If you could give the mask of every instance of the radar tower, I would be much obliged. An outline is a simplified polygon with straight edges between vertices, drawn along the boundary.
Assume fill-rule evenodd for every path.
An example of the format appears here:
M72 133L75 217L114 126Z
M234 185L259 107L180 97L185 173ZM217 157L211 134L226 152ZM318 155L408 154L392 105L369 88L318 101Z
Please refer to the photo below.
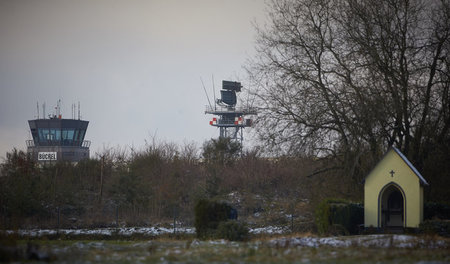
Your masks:
M212 126L218 127L220 132L219 135L220 138L229 138L240 143L242 147L243 139L243 128L252 126L253 119L245 117L249 115L256 115L257 113L256 109L252 107L237 106L237 92L241 92L242 86L240 82L227 81L223 80L222 83L222 90L220 90L221 98L216 99L214 106L210 104L206 106L205 114L215 115L209 123Z

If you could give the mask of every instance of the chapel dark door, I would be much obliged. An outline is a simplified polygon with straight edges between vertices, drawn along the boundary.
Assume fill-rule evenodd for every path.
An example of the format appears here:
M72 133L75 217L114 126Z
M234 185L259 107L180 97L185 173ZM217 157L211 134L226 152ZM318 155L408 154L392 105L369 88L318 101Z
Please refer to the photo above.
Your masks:
M391 185L383 191L381 202L382 212L381 220L382 218L382 226L389 228L404 227L404 199L402 194L400 190L395 185Z

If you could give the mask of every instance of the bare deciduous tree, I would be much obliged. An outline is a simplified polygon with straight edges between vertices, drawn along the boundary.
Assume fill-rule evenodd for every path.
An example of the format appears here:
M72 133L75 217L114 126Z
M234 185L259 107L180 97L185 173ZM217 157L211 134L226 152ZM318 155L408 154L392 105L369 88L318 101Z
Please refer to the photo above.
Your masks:
M367 0L283 0L270 3L270 20L267 26L258 28L257 46L258 56L250 61L247 68L256 88L254 92L261 109L257 124L259 135L271 149L295 154L304 153L316 156L333 156L338 162L332 167L343 169L347 175L357 175L368 168L362 168L362 160L375 160L390 145L398 147L421 168L425 155L435 147L445 145L448 150L450 120L448 55L450 42L450 5L448 0L423 1L415 0L371 1Z

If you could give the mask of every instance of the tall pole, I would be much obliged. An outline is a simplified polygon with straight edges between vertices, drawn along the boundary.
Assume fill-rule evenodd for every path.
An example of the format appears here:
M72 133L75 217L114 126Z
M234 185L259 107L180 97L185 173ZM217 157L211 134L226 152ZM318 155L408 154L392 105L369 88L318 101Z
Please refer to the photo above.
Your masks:
M100 204L102 201L102 195L103 183L103 179L104 163L104 154L101 159L101 166L100 181Z

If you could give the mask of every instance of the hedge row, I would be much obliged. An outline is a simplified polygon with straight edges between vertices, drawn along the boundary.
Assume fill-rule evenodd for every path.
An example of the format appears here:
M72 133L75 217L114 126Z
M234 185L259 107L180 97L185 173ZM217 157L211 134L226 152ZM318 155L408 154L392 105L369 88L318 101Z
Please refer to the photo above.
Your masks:
M419 227L419 232L427 234L438 235L446 237L450 237L450 220L427 220L422 223L421 223Z
M315 214L316 223L319 234L323 235L326 234L340 235L357 234L359 231L359 225L364 224L364 209L362 204L350 202L345 200L331 199L326 199L320 203L316 209Z
M424 219L450 219L450 204L446 203L429 202L424 204Z

